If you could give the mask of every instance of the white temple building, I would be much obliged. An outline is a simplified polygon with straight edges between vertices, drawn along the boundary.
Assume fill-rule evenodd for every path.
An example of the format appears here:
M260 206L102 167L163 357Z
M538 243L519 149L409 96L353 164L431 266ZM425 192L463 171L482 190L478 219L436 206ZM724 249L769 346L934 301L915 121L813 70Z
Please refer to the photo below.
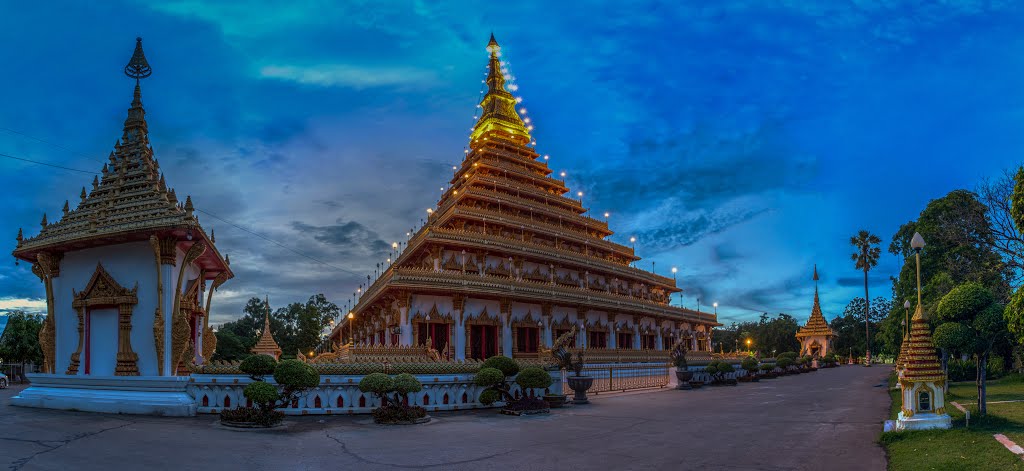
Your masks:
M19 230L14 257L32 264L32 271L44 282L48 312L39 336L44 355L43 374L29 375L33 385L11 400L14 405L122 413L153 413L165 415L193 415L196 405L184 391L188 379L185 366L190 360L201 364L214 350L217 342L207 321L213 290L233 276L228 259L215 250L213 233L207 234L199 224L190 196L180 203L173 189L168 189L150 146L139 80L152 74L143 52L140 38L125 73L137 81L122 136L88 192L84 186L75 208L65 202L61 218L51 224L44 213L39 234L28 238Z

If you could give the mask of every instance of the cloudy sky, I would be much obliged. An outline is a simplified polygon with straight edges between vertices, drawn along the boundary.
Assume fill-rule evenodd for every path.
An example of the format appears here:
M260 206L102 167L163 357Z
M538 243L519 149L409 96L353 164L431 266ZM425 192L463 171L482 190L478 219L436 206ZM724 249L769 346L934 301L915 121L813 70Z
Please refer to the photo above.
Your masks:
M849 260L848 237L863 227L882 236L884 251L893 232L932 200L955 188L969 188L1024 159L1024 7L1015 1L922 1L566 2L417 2L239 2L211 6L197 0L165 2L56 2L7 4L0 15L0 153L97 172L120 132L134 85L121 72L139 35L155 73L142 83L151 139L170 186L193 197L205 228L215 228L219 250L230 255L237 276L216 294L214 322L232 320L249 297L268 295L275 307L320 292L343 305L359 283L434 203L463 153L485 70L487 35L496 34L534 124L538 147L597 215L608 210L619 243L635 234L642 265L664 274L677 265L687 307L718 301L723 322L753 318L763 311L809 315L812 265L818 263L825 314L831 319L862 289L863 279ZM0 230L8 254L19 226L34 236L44 210L52 217L92 179L89 175L0 157ZM40 309L43 287L27 268L10 258L0 266L0 309ZM886 296L899 260L886 253L869 281L875 293ZM282 247L223 223L227 220L287 247Z

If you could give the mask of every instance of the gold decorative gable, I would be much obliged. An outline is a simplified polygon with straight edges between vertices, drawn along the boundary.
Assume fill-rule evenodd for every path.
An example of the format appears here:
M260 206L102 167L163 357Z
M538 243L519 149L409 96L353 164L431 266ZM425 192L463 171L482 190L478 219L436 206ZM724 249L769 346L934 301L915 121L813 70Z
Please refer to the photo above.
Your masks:
M73 298L72 307L79 308L97 306L115 306L125 304L138 304L137 295L138 283L131 289L124 288L104 269L101 263L97 263L97 268L83 291L77 293L73 290Z

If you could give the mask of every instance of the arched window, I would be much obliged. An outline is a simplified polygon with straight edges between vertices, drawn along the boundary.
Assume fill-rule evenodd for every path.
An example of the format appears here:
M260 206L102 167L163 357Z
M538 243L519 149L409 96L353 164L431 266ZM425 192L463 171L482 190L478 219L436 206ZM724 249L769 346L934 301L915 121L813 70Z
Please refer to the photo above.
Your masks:
M931 405L930 394L927 392L920 392L918 400L918 411L927 411L931 410Z

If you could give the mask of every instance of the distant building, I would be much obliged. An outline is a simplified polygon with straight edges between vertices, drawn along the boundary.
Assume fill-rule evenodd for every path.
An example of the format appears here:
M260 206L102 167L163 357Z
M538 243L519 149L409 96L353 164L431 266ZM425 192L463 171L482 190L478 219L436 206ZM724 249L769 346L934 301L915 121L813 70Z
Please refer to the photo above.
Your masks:
M820 306L817 282L819 279L815 265L813 279L815 282L815 290L811 315L807 323L797 331L796 337L801 344L800 356L809 355L816 358L822 357L831 352L831 341L836 337L835 333L828 324L824 317Z

